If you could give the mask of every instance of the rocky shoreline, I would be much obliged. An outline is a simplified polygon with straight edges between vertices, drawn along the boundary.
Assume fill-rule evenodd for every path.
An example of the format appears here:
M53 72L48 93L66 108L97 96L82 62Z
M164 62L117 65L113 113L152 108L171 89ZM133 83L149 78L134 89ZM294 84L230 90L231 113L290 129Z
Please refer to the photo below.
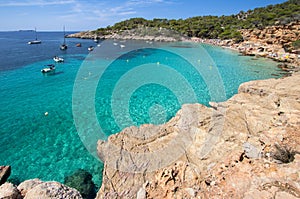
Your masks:
M244 41L239 43L236 43L232 40L206 39L195 38L191 38L191 41L196 42L200 42L215 45L234 50L236 50L242 54L248 56L264 57L269 58L276 61L280 63L279 65L283 70L288 71L299 71L300 63L300 49L294 49L291 43L300 40L300 21L285 25L271 26L263 29L245 30L240 31L243 37Z
M0 166L0 199L41 199L39 198L46 199L60 198L67 199L94 199L96 196L96 187L92 180L92 175L85 170L79 169L69 176L65 176L64 184L54 181L47 181L45 182L37 178L23 181L24 182L19 183L12 179L8 180L11 173L11 166Z
M103 183L96 199L111 198L136 198L140 199L151 198L263 198L300 198L300 192L300 106L300 73L295 73L291 76L279 79L271 79L248 82L240 85L238 94L223 103L210 103L211 107L207 107L200 104L185 104L175 117L165 124L157 126L151 125L144 125L140 127L129 127L117 134L111 135L106 142L98 141L98 154L104 160ZM169 161L169 165L165 167L164 160ZM183 133L186 137L177 140ZM180 156L176 156L175 152L180 152ZM141 162L137 157L144 157ZM176 151L177 147L182 150ZM147 156L152 153L154 156ZM154 159L146 159L150 157Z
M240 85L238 93L225 102L217 103L211 102L209 107L199 104L186 104L168 123L158 126L145 124L140 127L130 127L117 134L111 135L107 142L98 141L98 154L104 160L103 183L97 194L96 199L111 198L217 198L292 198L300 198L300 107L300 73L295 72L292 76L278 79L271 79L247 82ZM23 182L17 186L7 182L0 186L0 197L5 198L19 199L44 198L84 198L77 190L56 182L43 182L37 178ZM148 153L154 154L154 167L150 160L140 162L133 157ZM168 153L163 153L168 146L172 146ZM174 156L174 152L180 152L180 156ZM6 172L10 173L10 168L5 167ZM177 147L184 150L176 151ZM170 145L175 139L174 146ZM187 137L180 137L181 133ZM169 163L166 167L165 160ZM5 172L0 172L5 176Z
M80 193L76 189L68 187L58 182L52 181L44 182L39 179L35 179L27 180L23 182L17 186L9 182L6 182L0 186L0 198L3 199L35 199L39 198L48 199L58 198L71 199L81 199L83 198Z
M72 38L91 39L107 39L130 40L140 40L162 42L167 42L184 41L205 43L231 49L236 50L242 54L248 56L266 57L279 62L279 67L283 70L288 72L299 71L300 61L300 49L294 49L291 43L300 39L300 20L286 25L280 25L267 27L261 30L260 29L248 30L240 30L244 40L243 42L237 43L233 40L207 39L203 39L195 37L191 38L185 37L175 32L163 29L155 30L150 29L127 30L120 33L114 33L107 35L98 35L93 31L81 32L77 33L66 36Z
M88 31L71 34L67 35L68 38L95 39L102 40L108 39L127 40L142 40L146 41L165 42L185 41L189 39L173 31L165 29L162 28L158 29L147 27L143 28L131 30L125 30L121 32L117 33L113 33L106 35L99 35L94 32L96 31Z

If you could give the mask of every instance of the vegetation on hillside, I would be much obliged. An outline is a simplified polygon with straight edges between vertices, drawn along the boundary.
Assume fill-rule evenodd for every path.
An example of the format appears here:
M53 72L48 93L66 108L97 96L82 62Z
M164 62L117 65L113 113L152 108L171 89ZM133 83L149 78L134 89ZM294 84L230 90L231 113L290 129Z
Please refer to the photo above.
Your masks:
M250 29L257 28L261 29L267 26L274 25L282 25L287 24L293 21L300 21L300 0L289 0L283 3L274 5L270 5L260 8L255 8L254 10L242 11L235 15L225 16L200 16L184 19L158 19L148 20L141 18L132 18L128 20L122 21L106 28L100 28L94 32L100 35L107 35L113 33L119 33L125 30L129 30L147 27L150 27L159 29L164 28L178 32L186 36L214 39L235 39L237 42L242 40L242 37L238 29Z

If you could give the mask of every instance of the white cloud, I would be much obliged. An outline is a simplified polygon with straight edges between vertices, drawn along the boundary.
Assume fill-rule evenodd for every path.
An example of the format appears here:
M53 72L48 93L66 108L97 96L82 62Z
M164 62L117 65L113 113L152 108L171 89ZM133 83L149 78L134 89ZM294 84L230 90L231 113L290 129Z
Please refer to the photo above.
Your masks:
M171 1L163 0L130 0L126 2L128 3L126 4L133 6L148 6L152 4L152 5L154 4L171 3Z
M123 12L119 12L118 15L122 16L123 15L132 15L138 13L135 11L127 11Z
M42 6L59 5L70 4L74 3L74 0L31 0L23 1L9 0L11 1L2 2L0 3L0 7L7 7L12 6L10 7L27 6Z

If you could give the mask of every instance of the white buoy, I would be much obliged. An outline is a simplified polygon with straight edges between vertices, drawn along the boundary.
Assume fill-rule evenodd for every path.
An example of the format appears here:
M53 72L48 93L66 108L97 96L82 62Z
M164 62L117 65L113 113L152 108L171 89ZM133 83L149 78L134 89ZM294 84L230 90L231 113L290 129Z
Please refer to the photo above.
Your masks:
M44 115L47 116L48 116L48 112L45 112Z

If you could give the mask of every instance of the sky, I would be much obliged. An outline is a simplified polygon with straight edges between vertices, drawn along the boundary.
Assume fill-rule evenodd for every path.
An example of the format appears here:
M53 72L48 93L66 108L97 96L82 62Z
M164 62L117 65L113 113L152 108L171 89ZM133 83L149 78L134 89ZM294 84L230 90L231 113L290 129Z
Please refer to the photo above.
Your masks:
M38 31L62 31L64 25L67 31L79 31L94 30L98 28L107 26L123 20L135 17L142 17L147 19L160 18L175 19L186 18L195 16L216 15L220 16L225 15L237 14L241 10L245 11L258 7L285 2L287 0L0 0L0 31L4 31L33 29L36 27Z

